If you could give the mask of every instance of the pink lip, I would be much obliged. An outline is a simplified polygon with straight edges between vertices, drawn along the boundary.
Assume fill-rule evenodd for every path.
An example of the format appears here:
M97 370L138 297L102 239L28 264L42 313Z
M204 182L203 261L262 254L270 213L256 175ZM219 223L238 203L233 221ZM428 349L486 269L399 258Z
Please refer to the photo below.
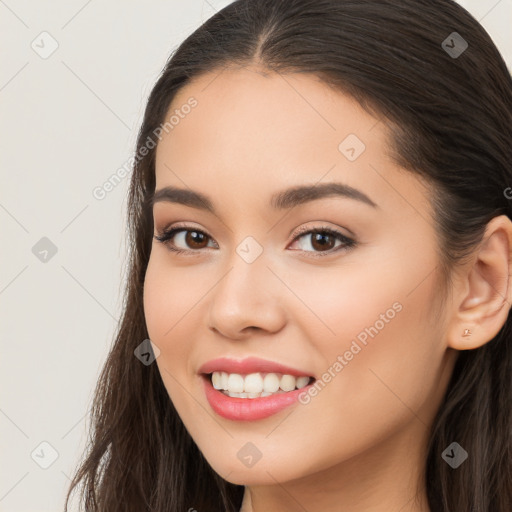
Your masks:
M297 402L300 394L308 391L309 388L314 385L314 382L300 389L284 393L277 394L266 397L252 398L239 398L231 397L214 388L208 375L201 375L203 381L206 397L210 405L215 412L226 419L242 421L252 421L266 418Z
M229 373L247 374L260 372L267 373L278 373L292 375L297 377L304 376L313 376L308 372L293 368L277 363L255 357L250 357L239 361L239 360L223 357L209 361L201 366L197 372L201 374L208 374L217 371L223 371Z
M239 361L234 359L224 357L209 361L201 366L198 371L203 381L205 394L210 405L215 412L226 419L242 421L251 421L266 418L297 402L300 394L307 391L314 383L314 381L303 388L284 393L275 394L267 397L251 398L242 398L230 397L213 387L209 374L215 371L220 371L245 375L258 372L267 373L277 373L291 375L298 377L303 376L313 376L308 372L270 361L254 357L250 357Z

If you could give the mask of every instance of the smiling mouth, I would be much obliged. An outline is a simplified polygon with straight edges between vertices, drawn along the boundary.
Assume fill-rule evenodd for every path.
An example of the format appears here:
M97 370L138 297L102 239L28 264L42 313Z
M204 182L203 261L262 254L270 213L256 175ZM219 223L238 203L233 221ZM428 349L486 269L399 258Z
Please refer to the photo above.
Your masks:
M284 394L301 389L311 384L315 381L315 377L305 376L295 376L287 374L268 372L259 372L248 374L231 373L219 371L215 371L207 374L202 374L211 384L213 388L230 397L237 398L247 398L251 399L267 397L280 394Z

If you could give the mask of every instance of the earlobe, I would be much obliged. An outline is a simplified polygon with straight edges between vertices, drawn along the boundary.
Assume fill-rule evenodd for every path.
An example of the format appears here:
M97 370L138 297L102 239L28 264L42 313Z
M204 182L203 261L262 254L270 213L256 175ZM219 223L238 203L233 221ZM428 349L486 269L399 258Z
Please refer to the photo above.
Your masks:
M507 320L512 301L512 282L511 278L512 264L512 222L505 214L492 219L488 224L481 243L475 252L475 256L465 272L461 274L460 289L464 291L459 294L459 299L453 302L454 312L448 334L448 345L452 348L459 350L469 350L477 348L492 340L499 332Z
M463 337L466 337L471 335L471 333L470 329L466 328L464 330Z

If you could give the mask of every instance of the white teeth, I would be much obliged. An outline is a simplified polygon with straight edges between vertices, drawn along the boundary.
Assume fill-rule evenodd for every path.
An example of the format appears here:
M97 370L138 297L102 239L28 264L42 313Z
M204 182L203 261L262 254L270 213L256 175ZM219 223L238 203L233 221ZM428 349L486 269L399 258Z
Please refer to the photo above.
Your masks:
M227 390L233 392L240 393L244 391L244 378L242 375L236 374L232 373L234 374L229 374L227 386Z
M263 387L265 392L274 392L278 391L280 382L279 376L277 374L273 373L269 373L264 377L263 382Z
M222 387L220 384L221 376L222 375L218 372L214 372L212 375L212 384L215 390L216 389L218 390L223 388Z
M261 393L263 390L263 379L259 373L253 373L246 376L244 380L244 391L252 393Z
M229 392L227 392L230 397L236 397L243 398L247 398L247 393L243 392L240 393L228 391Z
M242 398L247 398L251 399L256 398L269 396L275 394L285 393L286 392L280 389L275 393L266 392L256 393L245 393L247 392L238 393L229 391L221 390L222 393L227 395L231 397Z
M294 376L288 375L284 375L281 377L280 384L280 388L285 391L291 391L295 389L296 379Z
M296 377L288 374L268 373L264 374L260 373L253 373L246 375L216 371L211 374L211 378L212 384L215 389L223 391L230 396L244 398L257 398L263 396L270 396L271 394L291 391L302 388L309 384L310 377L304 376Z
M303 377L298 377L296 380L296 386L299 390L300 389L306 386L309 382L309 377L301 376Z

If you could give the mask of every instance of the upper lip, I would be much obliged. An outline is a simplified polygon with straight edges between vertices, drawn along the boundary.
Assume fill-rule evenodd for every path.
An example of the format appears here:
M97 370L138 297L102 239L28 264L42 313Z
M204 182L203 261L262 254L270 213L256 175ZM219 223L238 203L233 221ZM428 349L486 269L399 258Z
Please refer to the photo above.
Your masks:
M248 374L260 372L269 373L278 373L296 376L312 376L310 372L294 368L278 363L256 357L250 357L240 360L225 357L221 357L209 361L203 364L199 369L198 373L207 374L217 371L223 371L227 373Z

